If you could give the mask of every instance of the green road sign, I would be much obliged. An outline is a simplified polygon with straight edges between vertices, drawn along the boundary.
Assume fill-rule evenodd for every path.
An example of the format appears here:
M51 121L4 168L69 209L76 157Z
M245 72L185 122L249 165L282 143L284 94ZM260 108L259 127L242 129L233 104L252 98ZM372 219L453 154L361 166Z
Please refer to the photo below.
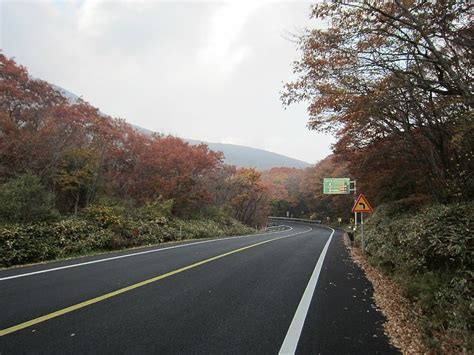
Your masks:
M323 193L326 194L349 194L350 192L350 178L324 178L323 183Z

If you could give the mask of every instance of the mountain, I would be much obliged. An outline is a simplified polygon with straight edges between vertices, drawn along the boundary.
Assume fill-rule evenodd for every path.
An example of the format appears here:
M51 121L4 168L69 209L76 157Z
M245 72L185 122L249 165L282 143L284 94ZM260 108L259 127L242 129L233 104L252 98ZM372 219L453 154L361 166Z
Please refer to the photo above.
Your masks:
M73 104L78 102L79 98L78 96L68 91L63 88L53 84L49 84L56 90L60 92L59 93L71 103Z
M238 145L219 143L213 143L197 140L188 139L182 138L191 145L206 144L212 151L221 151L224 155L224 160L226 164L233 165L240 167L252 167L261 170L267 170L274 167L305 168L311 166L309 163L272 152L261 149ZM58 91L71 103L75 103L79 98L78 96L59 86L51 84ZM133 125L135 129L146 134L151 134L156 132L137 126Z
M267 170L276 167L301 168L306 168L311 166L311 164L300 160L265 150L246 146L223 143L214 143L198 140L181 138L192 145L205 144L213 151L221 151L224 155L224 162L229 165L234 165L238 167L252 167L258 170ZM135 129L146 134L153 134L154 132L139 126L134 126Z
M225 163L231 165L235 165L239 167L253 167L259 170L267 170L276 167L303 168L311 166L309 163L269 151L246 146L220 143L213 143L202 141L188 139L184 139L189 143L194 145L202 143L206 144L211 150L223 152L225 157Z

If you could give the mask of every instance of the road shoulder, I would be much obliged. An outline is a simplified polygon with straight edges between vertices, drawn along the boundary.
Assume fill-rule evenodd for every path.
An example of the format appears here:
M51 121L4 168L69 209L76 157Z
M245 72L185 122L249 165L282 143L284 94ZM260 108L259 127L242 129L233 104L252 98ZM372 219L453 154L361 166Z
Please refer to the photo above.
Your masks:
M383 325L386 320L382 313L378 310L373 297L373 289L363 270L352 260L344 244L342 231L338 230L335 234L327 254L326 258L299 343L296 353L347 354L395 354L400 352L390 342L384 331Z
M405 354L418 354L429 353L429 351L424 345L422 341L422 333L416 325L421 313L421 309L415 304L402 295L401 291L397 284L368 263L367 259L363 256L359 248L351 247L347 239L345 239L345 243L353 261L363 270L367 278L372 284L374 291L374 299L378 309L383 313L387 320L384 324L385 333L387 334L391 342Z

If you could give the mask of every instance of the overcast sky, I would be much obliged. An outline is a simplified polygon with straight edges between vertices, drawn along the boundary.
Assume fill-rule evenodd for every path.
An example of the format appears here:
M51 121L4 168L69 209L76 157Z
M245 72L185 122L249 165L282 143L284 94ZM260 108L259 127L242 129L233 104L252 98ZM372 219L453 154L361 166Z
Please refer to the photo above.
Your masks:
M307 129L306 105L296 105L284 110L279 97L284 82L292 79L292 62L298 58L297 46L287 38L299 33L306 27L317 25L308 19L310 3L299 1L283 2L251 0L206 2L202 1L175 2L171 1L106 1L88 0L66 1L55 0L17 1L0 0L1 48L4 54L27 67L32 75L60 86L79 96L109 115L124 118L130 123L163 133L212 142L240 144L268 150L313 163L329 155L332 138Z

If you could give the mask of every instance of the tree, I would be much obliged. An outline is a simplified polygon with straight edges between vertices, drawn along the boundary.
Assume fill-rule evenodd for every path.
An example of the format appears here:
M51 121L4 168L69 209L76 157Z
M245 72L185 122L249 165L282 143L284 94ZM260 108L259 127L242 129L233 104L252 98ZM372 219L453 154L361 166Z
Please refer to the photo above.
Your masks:
M269 201L271 208L271 216L286 216L287 211L288 212L295 217L304 217L304 214L309 211L301 195L301 180L304 174L304 170L293 168L278 167L262 172L262 179L269 193Z
M14 60L0 54L0 182L28 172L35 173L56 198L56 205L61 211L78 213L79 209L87 206L99 197L119 201L125 205L138 207L161 200L174 202L170 206L173 214L187 217L205 214L213 204L249 223L259 220L259 210L266 204L266 190L260 180L260 175L255 172L238 171L233 167L224 167L222 153L212 151L205 145L192 146L177 137L159 135L147 135L138 131L122 120L107 116L81 99L69 102L49 84L32 78L26 69L16 64Z
M95 196L97 191L98 171L98 156L93 150L85 148L78 148L70 151L65 155L59 171L56 177L56 181L62 190L66 195L66 200L73 200L73 205L74 215L77 215L79 206L85 207L88 206Z
M262 219L266 217L265 207L268 201L267 192L261 181L261 174L253 168L242 168L237 170L235 174L229 178L228 183L230 184L232 191L232 196L229 202L232 209L234 218L248 225L261 224L263 223Z
M0 186L0 221L11 223L27 223L48 220L57 216L57 212L54 208L54 195L48 191L41 182L38 176L31 174L24 174L10 180Z
M25 67L17 65L13 59L9 59L0 53L0 110L7 113L9 117L13 120L18 127L33 126L39 124L37 119L41 117L42 109L66 102L63 96L44 81L34 79L30 77Z
M347 221L351 216L351 208L353 204L353 196L349 194L347 195L327 195L323 194L323 179L329 177L348 177L353 178L350 174L347 167L347 163L343 161L337 155L331 155L319 162L313 167L306 169L302 177L300 185L302 199L304 200L308 210L308 214L316 219L325 220L327 216L333 220L339 217L343 218Z
M308 30L298 39L303 58L295 63L294 70L299 77L296 81L287 84L282 95L283 102L288 105L296 101L311 101L308 109L310 116L309 127L316 130L335 133L338 139L335 148L337 153L350 155L361 152L385 139L400 142L405 148L405 157L399 162L417 159L426 184L432 186L433 198L442 201L472 198L474 190L465 191L473 176L472 144L455 142L455 132L460 131L461 136L470 137L463 121L472 119L473 45L472 4L456 1L417 2L397 0L393 2L329 3L314 5L311 17L326 21L329 28Z
M65 103L65 99L47 83L30 77L25 67L17 65L13 59L8 59L0 52L0 162L0 179L8 178L34 170L37 162L37 133L44 125L44 120L52 108Z

